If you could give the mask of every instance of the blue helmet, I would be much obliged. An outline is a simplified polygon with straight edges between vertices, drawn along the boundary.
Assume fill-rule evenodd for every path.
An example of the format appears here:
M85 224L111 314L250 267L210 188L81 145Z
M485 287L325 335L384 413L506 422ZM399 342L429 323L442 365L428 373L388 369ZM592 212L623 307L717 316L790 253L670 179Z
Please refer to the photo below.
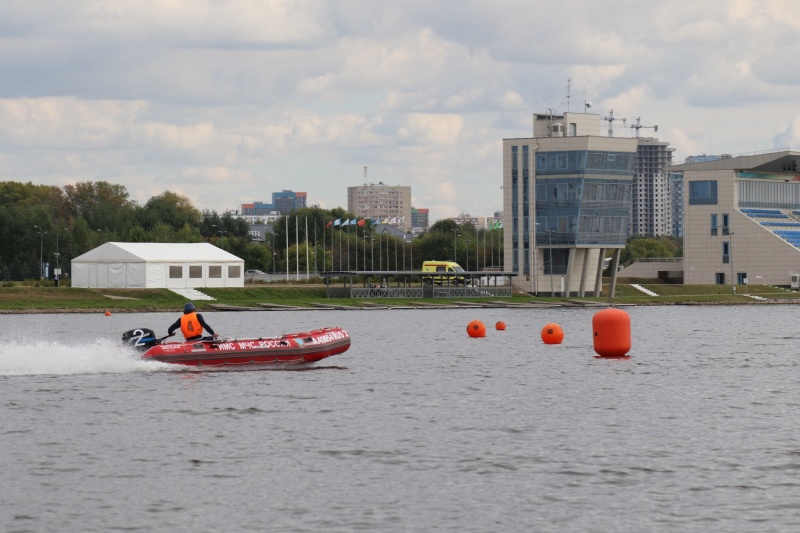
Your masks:
M189 302L185 304L184 309L184 314L190 313L194 311L195 311L195 306L193 303Z

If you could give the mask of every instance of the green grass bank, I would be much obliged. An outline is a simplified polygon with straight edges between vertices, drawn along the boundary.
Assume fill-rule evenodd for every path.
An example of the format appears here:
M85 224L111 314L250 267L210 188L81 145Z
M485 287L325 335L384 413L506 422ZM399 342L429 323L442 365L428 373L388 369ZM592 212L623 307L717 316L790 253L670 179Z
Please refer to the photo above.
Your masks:
M655 305L800 303L800 293L781 288L761 285L738 286L734 295L729 285L673 285L653 282L649 280L627 280L631 283L618 283L614 299L607 296L608 286L604 284L604 295L598 298L592 297L582 298L536 297L523 293L516 294L511 298L493 298L457 299L472 303L489 305L501 301L506 304L578 305L582 304ZM186 301L184 297L165 289L92 289L17 285L12 287L0 287L0 313L90 312L95 311L129 312L180 311ZM275 285L249 284L242 288L226 288L204 289L205 293L217 299L213 301L194 301L200 310L210 310L215 305L238 307L260 307L264 305L318 308L324 305L359 307L428 305L454 303L446 299L328 299L325 294L325 287L321 285ZM634 287L634 282L658 295L648 295Z

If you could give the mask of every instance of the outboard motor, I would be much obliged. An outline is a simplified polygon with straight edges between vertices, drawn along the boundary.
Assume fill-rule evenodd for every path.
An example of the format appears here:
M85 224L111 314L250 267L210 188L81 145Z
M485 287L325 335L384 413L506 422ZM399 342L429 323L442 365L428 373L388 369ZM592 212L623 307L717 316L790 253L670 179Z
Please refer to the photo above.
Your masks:
M160 339L157 338L153 330L145 328L138 328L124 332L122 338L123 343L130 345L142 351L144 351L160 343Z

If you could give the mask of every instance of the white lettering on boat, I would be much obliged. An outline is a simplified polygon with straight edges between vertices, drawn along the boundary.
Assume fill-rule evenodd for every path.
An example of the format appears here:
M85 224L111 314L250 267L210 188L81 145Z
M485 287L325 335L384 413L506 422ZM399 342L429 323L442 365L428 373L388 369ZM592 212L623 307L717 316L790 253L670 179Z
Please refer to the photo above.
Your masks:
M347 338L347 334L342 331L331 331L312 339L315 344L324 344Z

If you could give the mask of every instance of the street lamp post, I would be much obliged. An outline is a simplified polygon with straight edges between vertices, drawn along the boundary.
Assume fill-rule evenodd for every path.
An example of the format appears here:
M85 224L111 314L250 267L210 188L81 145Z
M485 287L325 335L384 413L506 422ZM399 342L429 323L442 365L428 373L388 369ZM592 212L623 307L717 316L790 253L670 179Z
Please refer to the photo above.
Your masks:
M213 228L217 228L220 232L221 238L221 248L224 252L224 228L216 225L212 225Z
M34 225L34 228L37 228L40 234L40 259L39 264L40 276L40 280L43 279L43 234L47 232L37 225Z
M58 228L56 231L56 251L54 254L56 258L56 269L54 274L55 286L58 287L61 273L60 268L60 262L59 241L59 237L60 231Z
M458 236L457 229L453 229L454 233L454 257L453 261L457 263L457 238Z

